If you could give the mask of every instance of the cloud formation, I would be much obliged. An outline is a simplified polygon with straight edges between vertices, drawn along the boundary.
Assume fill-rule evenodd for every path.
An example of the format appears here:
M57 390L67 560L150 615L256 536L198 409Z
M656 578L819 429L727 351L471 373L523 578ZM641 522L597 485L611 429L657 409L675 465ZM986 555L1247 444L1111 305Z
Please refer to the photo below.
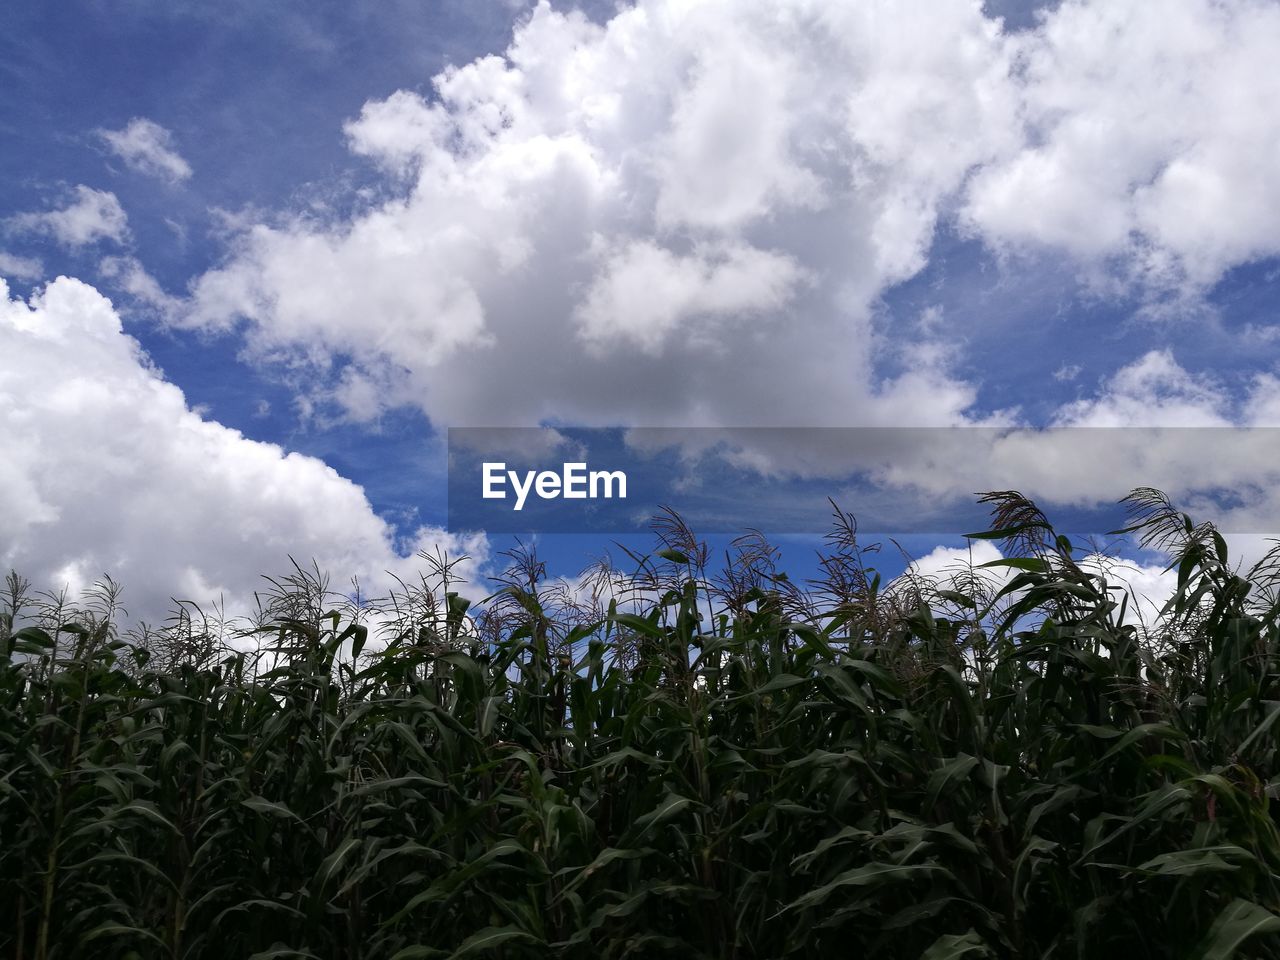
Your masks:
M374 421L390 407L417 407L437 424L839 425L1010 424L1018 412L974 413L979 387L954 364L964 345L941 341L940 327L877 313L887 293L926 267L940 229L959 230L1010 262L1049 255L1094 287L1185 307L1238 266L1280 254L1280 175L1275 50L1280 44L1280 7L1262 0L1173 0L1156 6L1063 0L1028 30L1008 31L975 0L839 3L810 0L638 0L602 24L540 4L519 22L507 51L452 67L432 78L429 96L406 89L367 103L344 129L349 147L383 174L349 216L313 209L239 214L224 259L175 298L129 256L102 260L104 274L171 324L243 335L246 356L309 385L305 405L357 421ZM72 329L81 310L90 333L57 341L66 366L78 361L121 394L167 397L153 415L113 408L110 393L65 399L89 427L83 437L45 405L3 421L13 437L42 451L34 466L14 467L2 520L40 549L30 523L84 523L87 557L34 553L45 572L137 563L147 544L73 509L64 467L82 469L80 446L120 465L127 449L172 458L152 464L163 488L124 467L101 482L134 509L149 540L182 526L150 519L148 505L187 490L212 526L225 508L271 543L367 567L395 563L389 535L356 488L309 462L203 421L141 359L93 291L61 280L31 305L9 302L4 335L49 371L53 349L27 328ZM1235 389L1183 367L1169 350L1144 351L1089 394L1079 365L1063 364L1055 376L1083 390L1046 420L1075 426L1275 424L1280 418L1280 378L1260 371ZM1007 445L979 458L972 446L928 469L904 460L900 476L943 492L975 489L976 467L1006 469L1028 487L1070 499L1088 466L1048 449ZM128 239L128 221L115 195L81 186L66 208L10 217L9 228L49 235L68 248ZM192 175L166 130L140 118L101 137L131 168L176 183ZM244 545L225 531L192 584L242 591L226 560ZM318 519L263 495L304 490L324 511ZM1230 483L1230 464L1193 450L1205 480ZM1152 479L1137 449L1108 479ZM238 553L234 571L275 568L279 560ZM98 406L126 424L118 449ZM13 390L27 372L16 363L0 383ZM195 541L161 556L176 569ZM77 443L50 449L62 433Z
M529 423L552 417L581 423L888 422L904 417L954 423L973 396L930 353L909 353L901 382L877 375L872 306L889 285L912 275L924 263L937 218L970 169L1012 147L1017 129L1005 40L976 4L842 5L713 2L701 4L640 3L602 25L540 5L519 25L508 52L449 69L435 78L431 101L406 90L367 105L346 130L353 151L378 163L402 189L395 197L339 223L287 216L258 223L241 232L226 263L196 281L186 324L223 330L244 321L249 351L260 358L308 363L331 381L330 399L358 418L375 413L350 383L376 384L381 406L417 405L438 425ZM925 393L929 409L911 409Z
M44 275L44 266L38 259L29 257L20 256L0 251L0 277L22 280L35 280Z
M110 151L134 171L174 183L185 181L193 175L189 164L175 149L171 132L154 121L144 118L134 118L125 127L118 130L99 130L98 135Z
M304 563L312 558L339 578L356 575L373 594L388 583L387 571L408 574L416 564L395 548L394 530L374 513L361 489L318 460L249 439L192 411L178 388L161 377L122 326L110 302L87 284L61 277L27 302L11 298L0 280L0 408L0 448L21 452L0 462L0 569L15 568L38 584L77 590L107 572L126 585L125 603L134 616L153 618L166 610L171 596L205 603L223 596L230 611L250 610L260 573L286 571L291 554ZM424 527L410 536L412 550L437 546L483 559L484 538L462 539Z
M1280 77L1268 65L1280 40L1280 7L1265 0L1179 0L1158 4L1113 3L1102 0L1067 0L1044 18L1041 28L1012 40L1022 133L1020 146L977 171L965 195L963 218L988 242L1008 247L1029 244L1067 252L1096 267L1107 267L1157 293L1197 291L1216 282L1231 267L1280 253L1280 222L1268 213L1280 204L1280 168L1272 160L1280 151L1280 114L1273 108L1280 93Z
M1116 372L1103 386L1095 396L1064 404L1055 415L1055 425L1066 427L1228 427L1236 420L1231 411L1232 399L1224 387L1209 376L1195 376L1178 364L1170 350L1153 350ZM1253 418L1253 425L1265 425Z
M129 235L127 216L115 194L108 191L100 191L84 185L74 187L74 198L66 206L49 211L20 213L6 220L9 228L18 232L49 236L61 245L74 250L105 240L121 244Z
M876 326L873 313L883 294L925 266L939 223L951 223L1008 257L1065 252L1088 283L1121 283L1154 301L1196 298L1233 266L1280 253L1280 226L1266 214L1280 199L1280 167L1261 161L1280 149L1272 52L1280 41L1280 9L1259 0L1181 0L1154 7L1071 0L1043 13L1035 30L1007 31L975 1L921 4L639 0L601 25L541 3L517 25L509 49L437 74L430 99L406 90L369 103L345 129L352 150L383 168L394 196L337 221L284 212L244 227L222 266L198 278L179 323L218 330L244 324L250 356L312 367L328 402L358 421L393 406L417 406L440 426L483 423L836 424L969 422L976 389L953 372L949 351L917 328Z

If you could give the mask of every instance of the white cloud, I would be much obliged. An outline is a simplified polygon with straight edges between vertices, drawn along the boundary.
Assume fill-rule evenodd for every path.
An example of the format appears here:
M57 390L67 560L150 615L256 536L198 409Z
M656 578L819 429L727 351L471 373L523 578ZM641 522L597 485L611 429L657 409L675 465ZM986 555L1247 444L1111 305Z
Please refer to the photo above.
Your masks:
M1084 427L1141 427L1145 426L1202 427L1226 427L1232 424L1229 408L1229 396L1222 386L1209 377L1192 375L1177 363L1169 350L1150 352L1117 372L1098 396L1070 403L1060 408L1055 416L1055 426Z
M108 299L81 282L60 277L26 304L0 287L0 437L0 447L22 453L0 461L0 568L15 568L38 584L79 588L107 571L126 585L126 604L134 616L154 617L166 608L170 596L207 603L224 596L230 610L247 610L261 574L287 571L289 554L304 562L312 558L340 579L355 574L373 592L387 584L386 570L406 574L416 565L393 549L393 531L373 512L362 490L321 461L253 440L191 411L180 391L151 368L135 341L124 333ZM414 548L436 545L484 558L484 539L456 537L424 527L413 534Z
M141 173L176 183L189 179L193 173L190 164L174 149L172 133L162 126L146 118L134 118L124 128L117 130L99 130L98 135L112 152L124 162L129 168Z
M1064 363L1053 373L1054 379L1063 382L1068 382L1077 379L1083 371L1083 367L1078 364L1070 364Z
M298 366L325 390L305 396L355 420L374 420L389 406L417 406L439 426L555 421L580 423L841 425L970 424L978 387L954 375L954 351L927 324L873 324L878 298L925 266L938 223L957 223L1003 253L1066 252L1091 280L1101 273L1155 293L1201 293L1231 267L1280 252L1280 168L1263 160L1280 150L1280 77L1270 66L1280 39L1280 7L1260 0L1172 0L1158 6L1067 0L1044 14L1039 28L1005 35L977 1L834 3L814 0L639 0L602 25L540 5L519 23L508 51L441 72L428 98L406 90L367 104L345 130L351 150L384 168L393 197L341 221L308 211L226 217L227 258L193 283L189 302L175 300L129 257L104 265L123 289L177 324L245 332L249 357ZM1154 482L1153 468L1225 485L1241 474L1222 449L1194 450L1177 440L1100 464L1069 446L995 437L983 457L968 436L898 463L898 478L940 493L981 489L999 472L1034 495L1112 498L1134 482ZM1074 426L1263 424L1280 422L1280 380L1266 372L1251 379L1243 402L1218 380L1186 371L1168 351L1150 351L1051 419ZM353 495L360 555L387 555L386 534L351 485L203 421L141 365L130 348L101 372L105 381L169 395L156 449L182 449L179 438L213 432L221 473L171 477L238 506L234 458L270 492L296 470L335 503ZM10 218L10 226L45 233L71 247L127 238L127 219L114 195L80 186L70 207ZM177 182L191 174L163 128L139 119L103 137L130 165ZM11 476L9 522L54 522L69 508L26 474ZM80 288L59 282L35 308L7 306L11 340L38 316L101 315L92 297L50 313ZM307 544L333 535L293 516ZM892 380L879 374L886 355L901 361ZM1064 364L1057 375L1081 383L1078 369ZM113 543L114 528L84 543ZM276 527L251 510L249 526ZM1247 467L1267 479L1261 456Z
M43 264L38 259L20 256L0 251L0 276L20 280L38 280L45 274Z
M120 243L128 237L127 217L115 194L78 184L74 191L75 199L63 208L48 211L17 214L8 219L7 224L16 231L47 235L62 245L74 249L104 240Z
M682 9L647 7L659 16L665 14L686 40L675 48L676 62L663 65L689 71L686 84L666 92L670 123L651 147L657 175L656 220L659 227L728 230L791 207L823 207L827 190L820 175L801 157L801 145L795 142L797 109L805 110L797 96L815 81L766 31L771 17L759 10L742 18L724 18L722 10L712 5ZM783 14L774 22L785 25Z
M1280 428L1280 378L1272 373L1261 373L1253 376L1248 383L1240 417L1243 422L1251 426L1260 427Z
M1017 489L1039 503L1086 506L1113 504L1138 486L1154 486L1211 516L1231 531L1280 532L1280 430L1263 428L1280 425L1280 382L1272 375L1256 376L1238 397L1219 379L1185 369L1169 350L1151 351L1107 378L1093 394L1061 405L1049 418L1049 428L930 430L918 436L905 430L887 439L880 449L863 445L863 460L875 466L877 480L891 489L917 490L926 497L965 498L974 490ZM1236 503L1228 507L1205 498L1207 491L1235 490ZM840 464L838 448L827 451L831 464Z
M1006 33L978 2L818 3L813 0L638 0L601 25L541 3L518 23L509 50L440 72L430 98L406 90L367 104L345 130L352 151L385 167L400 195L341 223L285 214L241 224L225 264L197 279L183 323L227 330L244 317L250 354L264 360L310 364L348 416L370 418L385 406L417 405L437 424L526 423L548 418L587 423L964 423L977 388L956 378L948 352L909 324L875 326L871 315L882 294L924 267L939 222L958 223L1002 253L1067 252L1087 282L1136 284L1153 299L1186 305L1232 266L1280 252L1279 168L1259 160L1280 150L1279 82L1268 64L1280 37L1280 7L1257 1L1176 0L1156 7L1073 0L1044 13L1036 29ZM906 361L892 382L877 374L887 353Z
M1124 560L1099 554L1091 554L1078 561L1081 568L1089 573L1103 576L1111 590L1109 594L1118 605L1127 596L1127 603L1122 622L1152 628L1159 623L1164 606L1177 590L1177 571L1168 569L1165 563L1146 564L1130 560Z
M1003 559L1003 554L992 541L976 540L966 546L957 548L937 546L928 554L912 561L908 569L909 574L937 582L946 587L954 587L964 579L973 576L984 578L997 588L1012 578L1008 568L989 568L985 570L977 570L981 565Z
M701 457L714 456L772 479L868 477L875 489L871 497L857 485L848 496L862 499L876 523L902 522L912 530L922 521L949 524L949 508L971 503L975 490L1019 490L1054 514L1055 507L1110 508L1138 486L1157 486L1198 515L1236 534L1280 534L1280 376L1259 373L1240 386L1184 368L1170 351L1151 351L1107 378L1091 394L1060 405L1048 418L1047 428L1031 427L1011 416L995 416L987 423L920 429L908 419L863 430L718 428L701 430L631 430L627 439L632 448L649 452L676 450L684 472L696 471ZM894 389L923 407L944 389L913 377L896 382Z
M977 386L954 375L955 350L925 324L872 323L879 298L925 266L938 223L958 222L1000 251L1066 251L1089 275L1105 269L1155 290L1203 288L1233 265L1280 251L1272 200L1280 197L1280 172L1257 158L1273 154L1280 139L1268 54L1279 38L1276 7L1253 1L1174 0L1157 8L1098 2L1062 2L1034 29L1006 35L977 1L835 4L805 0L640 0L601 25L542 3L519 23L508 51L441 72L428 98L405 90L369 104L344 128L351 150L384 168L391 197L341 220L308 211L227 219L227 258L193 283L189 302L172 299L132 260L113 263L122 287L180 325L244 332L248 357L306 371L303 404L369 422L391 406L418 406L437 426L532 423L834 425L973 424ZM1175 443L1100 465L1054 444L993 436L987 458L962 437L884 474L941 493L990 488L993 471L1057 498L1114 496L1197 453ZM1057 425L1221 425L1277 418L1280 386L1262 374L1242 406L1220 382L1185 371L1168 352L1152 351L1052 417ZM842 464L785 450L773 459L814 472ZM1220 457L1199 474L1226 483L1237 469ZM886 380L881 361L891 355L901 372ZM985 422L1008 423L1017 413L1001 411Z
M351 149L378 162L406 187L402 196L336 224L289 216L244 228L224 265L198 279L185 323L227 330L243 317L251 356L311 364L352 417L375 416L366 383L376 383L378 405L415 405L440 425L529 423L550 417L585 423L956 421L974 396L931 353L908 351L905 377L893 384L876 377L872 307L885 289L923 266L937 220L972 166L1007 152L1017 127L1004 40L976 3L832 5L718 0L700 4L642 2L601 25L539 5L517 29L509 50L439 74L431 101L407 91L368 105L346 129Z
M1018 42L1018 76L1025 138L1018 148L978 171L966 197L965 217L972 228L991 241L1013 247L1028 243L1063 249L1097 265L1119 259L1123 274L1159 290L1186 285L1195 290L1216 282L1229 267L1280 253L1280 222L1268 213L1280 206L1280 167L1268 159L1280 152L1280 76L1274 69L1274 52L1280 41L1280 7L1263 0L1177 0L1156 4L1066 0Z
M166 292L155 278L149 274L135 256L105 257L99 264L99 272L137 302L155 311L162 317L170 317L176 314L181 306L181 301Z
M401 90L381 101L371 101L365 104L358 120L347 124L345 128L351 150L358 155L373 158L392 171L403 173L408 172L442 135L447 135L447 119L441 111L433 110L417 93Z
M946 498L981 489L1018 489L1041 504L1096 505L1113 503L1138 486L1156 486L1202 519L1213 519L1223 529L1239 534L1280 534L1280 428L1280 380L1270 373L1254 376L1239 392L1213 376L1188 372L1169 351L1152 351L1112 374L1092 395L1061 405L1051 418L1051 429L937 431L925 441L909 442L885 456L881 482ZM1223 490L1232 492L1224 503L1220 495Z
M749 247L732 247L715 251L696 250L683 258L648 241L634 241L624 249L604 255L605 263L576 313L580 335L591 346L603 351L614 345L637 347L649 354L660 354L670 336L678 331L683 345L698 343L713 347L736 331L725 329L725 320L749 321L760 315L774 314L791 300L804 272L791 258Z

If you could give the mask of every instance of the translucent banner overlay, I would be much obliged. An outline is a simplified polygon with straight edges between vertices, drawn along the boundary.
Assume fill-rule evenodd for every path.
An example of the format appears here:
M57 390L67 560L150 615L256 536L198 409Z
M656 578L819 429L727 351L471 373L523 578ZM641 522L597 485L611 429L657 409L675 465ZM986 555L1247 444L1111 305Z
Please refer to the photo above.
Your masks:
M494 534L577 533L622 534L644 531L663 508L675 509L699 533L824 533L830 529L833 502L856 517L861 531L889 533L963 534L987 528L988 510L975 499L979 492L1016 489L1036 501L1062 530L1104 533L1126 525L1123 497L1137 487L1157 487L1197 520L1210 519L1224 532L1280 535L1280 428L668 428L542 428L451 428L448 432L448 527L454 531L483 530Z

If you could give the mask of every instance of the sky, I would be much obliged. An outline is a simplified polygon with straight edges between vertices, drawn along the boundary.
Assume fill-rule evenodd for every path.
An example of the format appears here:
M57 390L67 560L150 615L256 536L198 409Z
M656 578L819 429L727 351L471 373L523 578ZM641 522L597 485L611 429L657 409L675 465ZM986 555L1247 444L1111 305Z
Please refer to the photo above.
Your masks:
M420 549L468 554L478 582L495 571L510 534L448 528L446 429L457 427L1269 428L1280 425L1280 345L1274 307L1280 271L1280 78L1271 67L1280 38L1280 3L1258 0L859 3L809 0L658 0L584 4L479 0L164 4L79 0L11 9L0 42L0 467L0 561L42 585L81 587L106 572L123 582L136 611L155 617L171 597L247 603L262 574L311 557L342 581L411 574ZM1234 512L1244 553L1261 551L1268 517L1280 515L1268 456L1222 459L1186 442L1159 465L1135 443L1123 463L1057 463L1043 448L1003 472L1057 503L1122 496L1118 481L1149 465L1190 502ZM745 474L842 490L842 463L816 462L793 446L737 452ZM980 443L959 460L916 475L928 497L983 489L994 454ZM570 576L611 541L601 534L539 538L553 572ZM784 555L803 571L818 537L786 538ZM908 541L920 557L963 545L955 536ZM702 450L671 455L688 476ZM1064 489L1064 469L1087 493Z

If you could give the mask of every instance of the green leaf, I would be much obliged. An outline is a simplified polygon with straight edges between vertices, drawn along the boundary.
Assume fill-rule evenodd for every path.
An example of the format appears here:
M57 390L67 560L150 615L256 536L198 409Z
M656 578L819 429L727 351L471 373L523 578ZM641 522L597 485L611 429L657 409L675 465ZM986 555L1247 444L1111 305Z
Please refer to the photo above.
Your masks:
M1219 846L1169 852L1150 859L1140 865L1137 869L1160 875L1185 876L1207 873L1237 871L1241 863L1255 860L1253 854L1243 848L1232 845ZM1238 861L1233 863L1224 858Z
M601 851L591 863L577 871L577 876L562 888L557 899L561 898L608 865L614 861L640 859L653 852L648 849L629 849L610 847ZM559 873L573 872L575 868L566 868Z
M1035 573L1050 573L1052 569L1046 561L1036 558L1011 557L991 561L976 565L974 569L1009 568Z
M994 956L992 951L973 929L963 935L947 934L941 936L921 954L920 960L953 960L961 957Z
M752 691L752 695L766 695L784 689L809 682L809 678L784 673L778 675L762 686Z
M1186 735L1168 724L1161 723L1145 723L1133 728L1126 733L1098 760L1097 765L1103 764L1140 740L1152 736L1162 736L1169 739L1178 740L1186 740Z
M260 795L240 801L242 805L258 813L281 818L292 819L301 823L301 819L284 804L268 800Z
M1268 701L1269 711L1265 717L1243 742L1239 745L1238 752L1243 754L1254 741L1268 731L1280 718L1280 702L1274 701Z
M1260 934L1280 935L1280 917L1259 905L1244 899L1235 899L1218 915L1204 939L1192 955L1199 960L1230 960L1245 941Z
M956 784L966 779L979 764L979 760L975 757L961 753L931 773L927 786L927 809L934 809L943 790L949 790Z
M655 638L660 638L665 635L663 628L648 619L632 614L615 612L609 619L636 632Z
M154 803L146 800L134 800L115 812L114 816L118 817L131 814L140 816L158 825L175 834L179 833L176 827L165 817L159 811Z
M134 926L118 923L104 923L94 928L83 936L82 942L87 942L108 937L124 936L129 937L139 937L156 943L163 948L167 947L164 941L153 932Z
M695 804L691 798L679 796L674 794L667 794L657 808L637 819L634 824L634 828L641 837L649 832L652 828L673 818L683 810Z
M315 954L305 950L301 950L277 943L266 950L254 953L247 960L285 960L285 958L304 958L304 960L318 960Z
M925 881L947 872L937 866L925 864L917 865L905 865L874 863L845 871L834 880L802 896L787 906L788 910L813 906L823 902L836 891L845 887L875 887L911 881Z
M357 837L348 837L335 851L325 858L317 872L316 879L320 889L324 889L332 880L334 875L348 855L361 846L364 841Z
M487 696L482 700L479 714L478 729L482 737L487 737L491 735L499 715L500 708L504 702L505 698L498 696Z
M517 942L540 942L534 936L513 926L489 927L481 930L467 938L450 956L451 960L486 952Z

